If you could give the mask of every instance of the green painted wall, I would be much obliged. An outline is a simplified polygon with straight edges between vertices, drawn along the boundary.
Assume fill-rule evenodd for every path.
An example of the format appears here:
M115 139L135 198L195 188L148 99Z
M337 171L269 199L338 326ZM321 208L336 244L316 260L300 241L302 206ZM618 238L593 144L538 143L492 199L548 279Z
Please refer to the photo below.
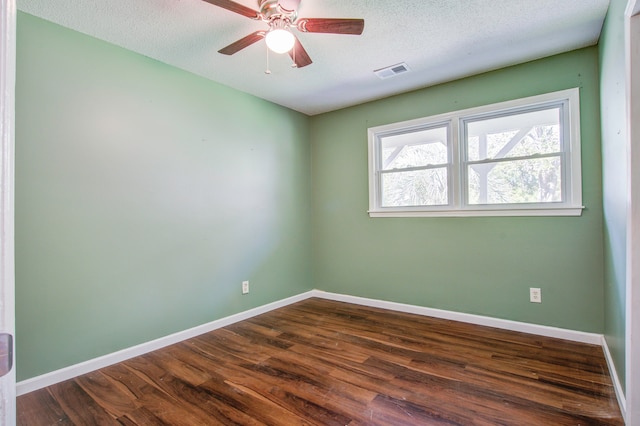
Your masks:
M26 379L311 289L310 228L310 162L309 121L306 116L233 90L166 65L19 12L17 42L16 167L16 306L18 380ZM251 280L251 294L241 296L241 280Z
M605 264L605 294L604 298L605 326L605 337L616 366L618 376L624 388L625 378L625 321L626 263L627 201L628 184L627 153L625 50L624 13L628 0L612 0L601 36L599 46L600 60L602 135L603 181Z
M597 48L588 48L313 117L311 121L313 188L313 271L315 287L323 290L526 322L599 333L603 331L603 265L601 159L599 116L598 54ZM580 86L583 183L583 203L587 207L581 217L449 218L368 218L367 128L475 106ZM529 303L529 287L541 287L543 304Z

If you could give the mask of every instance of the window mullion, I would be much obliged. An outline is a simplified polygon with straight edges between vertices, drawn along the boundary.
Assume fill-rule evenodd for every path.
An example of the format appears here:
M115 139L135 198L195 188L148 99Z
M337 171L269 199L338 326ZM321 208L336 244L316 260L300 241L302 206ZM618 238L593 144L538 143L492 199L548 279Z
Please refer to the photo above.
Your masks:
M450 128L449 137L449 162L450 166L449 173L450 177L449 178L450 186L449 190L450 202L453 206L453 208L458 209L462 207L462 189L461 166L460 168L461 159L459 125L459 117L453 117L449 124Z

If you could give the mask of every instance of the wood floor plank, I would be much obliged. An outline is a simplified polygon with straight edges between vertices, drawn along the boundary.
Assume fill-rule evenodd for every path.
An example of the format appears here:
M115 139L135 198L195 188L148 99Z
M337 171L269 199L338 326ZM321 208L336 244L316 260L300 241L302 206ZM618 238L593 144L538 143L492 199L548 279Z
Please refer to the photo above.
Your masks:
M48 389L41 389L29 393L17 398L17 423L32 426L51 425L73 425L64 410L52 396Z
M118 418L140 407L136 403L136 399L127 389L120 386L99 371L78 377L75 381L87 394L113 418Z
M279 404L272 398L266 396L249 388L230 381L211 380L201 386L208 391L210 396L221 403L231 404L241 410L249 416L269 425L276 424L312 424Z
M18 397L18 424L32 426L57 424L70 425L323 425L555 425L624 425L601 347L533 335L321 299L308 299L76 378Z
M171 426L157 417L144 406L117 419L119 423L125 426L135 426L139 425L156 426Z
M58 403L73 424L117 425L115 418L111 417L106 410L90 397L78 384L75 380L69 380L49 388L53 397Z

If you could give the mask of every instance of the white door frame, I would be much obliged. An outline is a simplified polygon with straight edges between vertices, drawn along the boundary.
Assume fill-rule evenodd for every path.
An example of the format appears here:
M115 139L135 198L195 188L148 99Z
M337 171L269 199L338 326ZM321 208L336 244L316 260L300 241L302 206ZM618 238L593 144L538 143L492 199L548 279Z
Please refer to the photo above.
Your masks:
M15 87L16 11L15 0L0 0L0 146L0 247L0 332L15 335L15 298L14 255L14 147ZM0 425L6 426L16 424L16 384L15 367L9 373L0 379Z
M627 114L627 141L629 178L628 187L627 242L626 316L626 352L625 356L626 386L625 396L626 402L626 420L628 426L640 426L640 420L640 196L640 128L640 0L629 0L625 14L626 82Z

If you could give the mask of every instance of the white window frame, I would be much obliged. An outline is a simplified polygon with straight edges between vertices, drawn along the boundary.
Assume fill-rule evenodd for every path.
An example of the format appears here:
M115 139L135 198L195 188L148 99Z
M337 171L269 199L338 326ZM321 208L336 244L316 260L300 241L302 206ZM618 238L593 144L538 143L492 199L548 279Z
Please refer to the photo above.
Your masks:
M579 88L565 90L441 114L413 120L373 127L368 129L369 197L369 217L431 217L500 216L581 216L583 208L582 197ZM489 118L497 117L519 111L523 113L562 104L563 118L562 123L563 139L562 170L563 200L559 202L510 204L470 204L466 201L465 142L465 122L485 116ZM448 143L450 163L448 168L449 204L441 206L416 206L382 207L381 172L381 139L386 136L437 126L444 124L449 125L449 139Z

